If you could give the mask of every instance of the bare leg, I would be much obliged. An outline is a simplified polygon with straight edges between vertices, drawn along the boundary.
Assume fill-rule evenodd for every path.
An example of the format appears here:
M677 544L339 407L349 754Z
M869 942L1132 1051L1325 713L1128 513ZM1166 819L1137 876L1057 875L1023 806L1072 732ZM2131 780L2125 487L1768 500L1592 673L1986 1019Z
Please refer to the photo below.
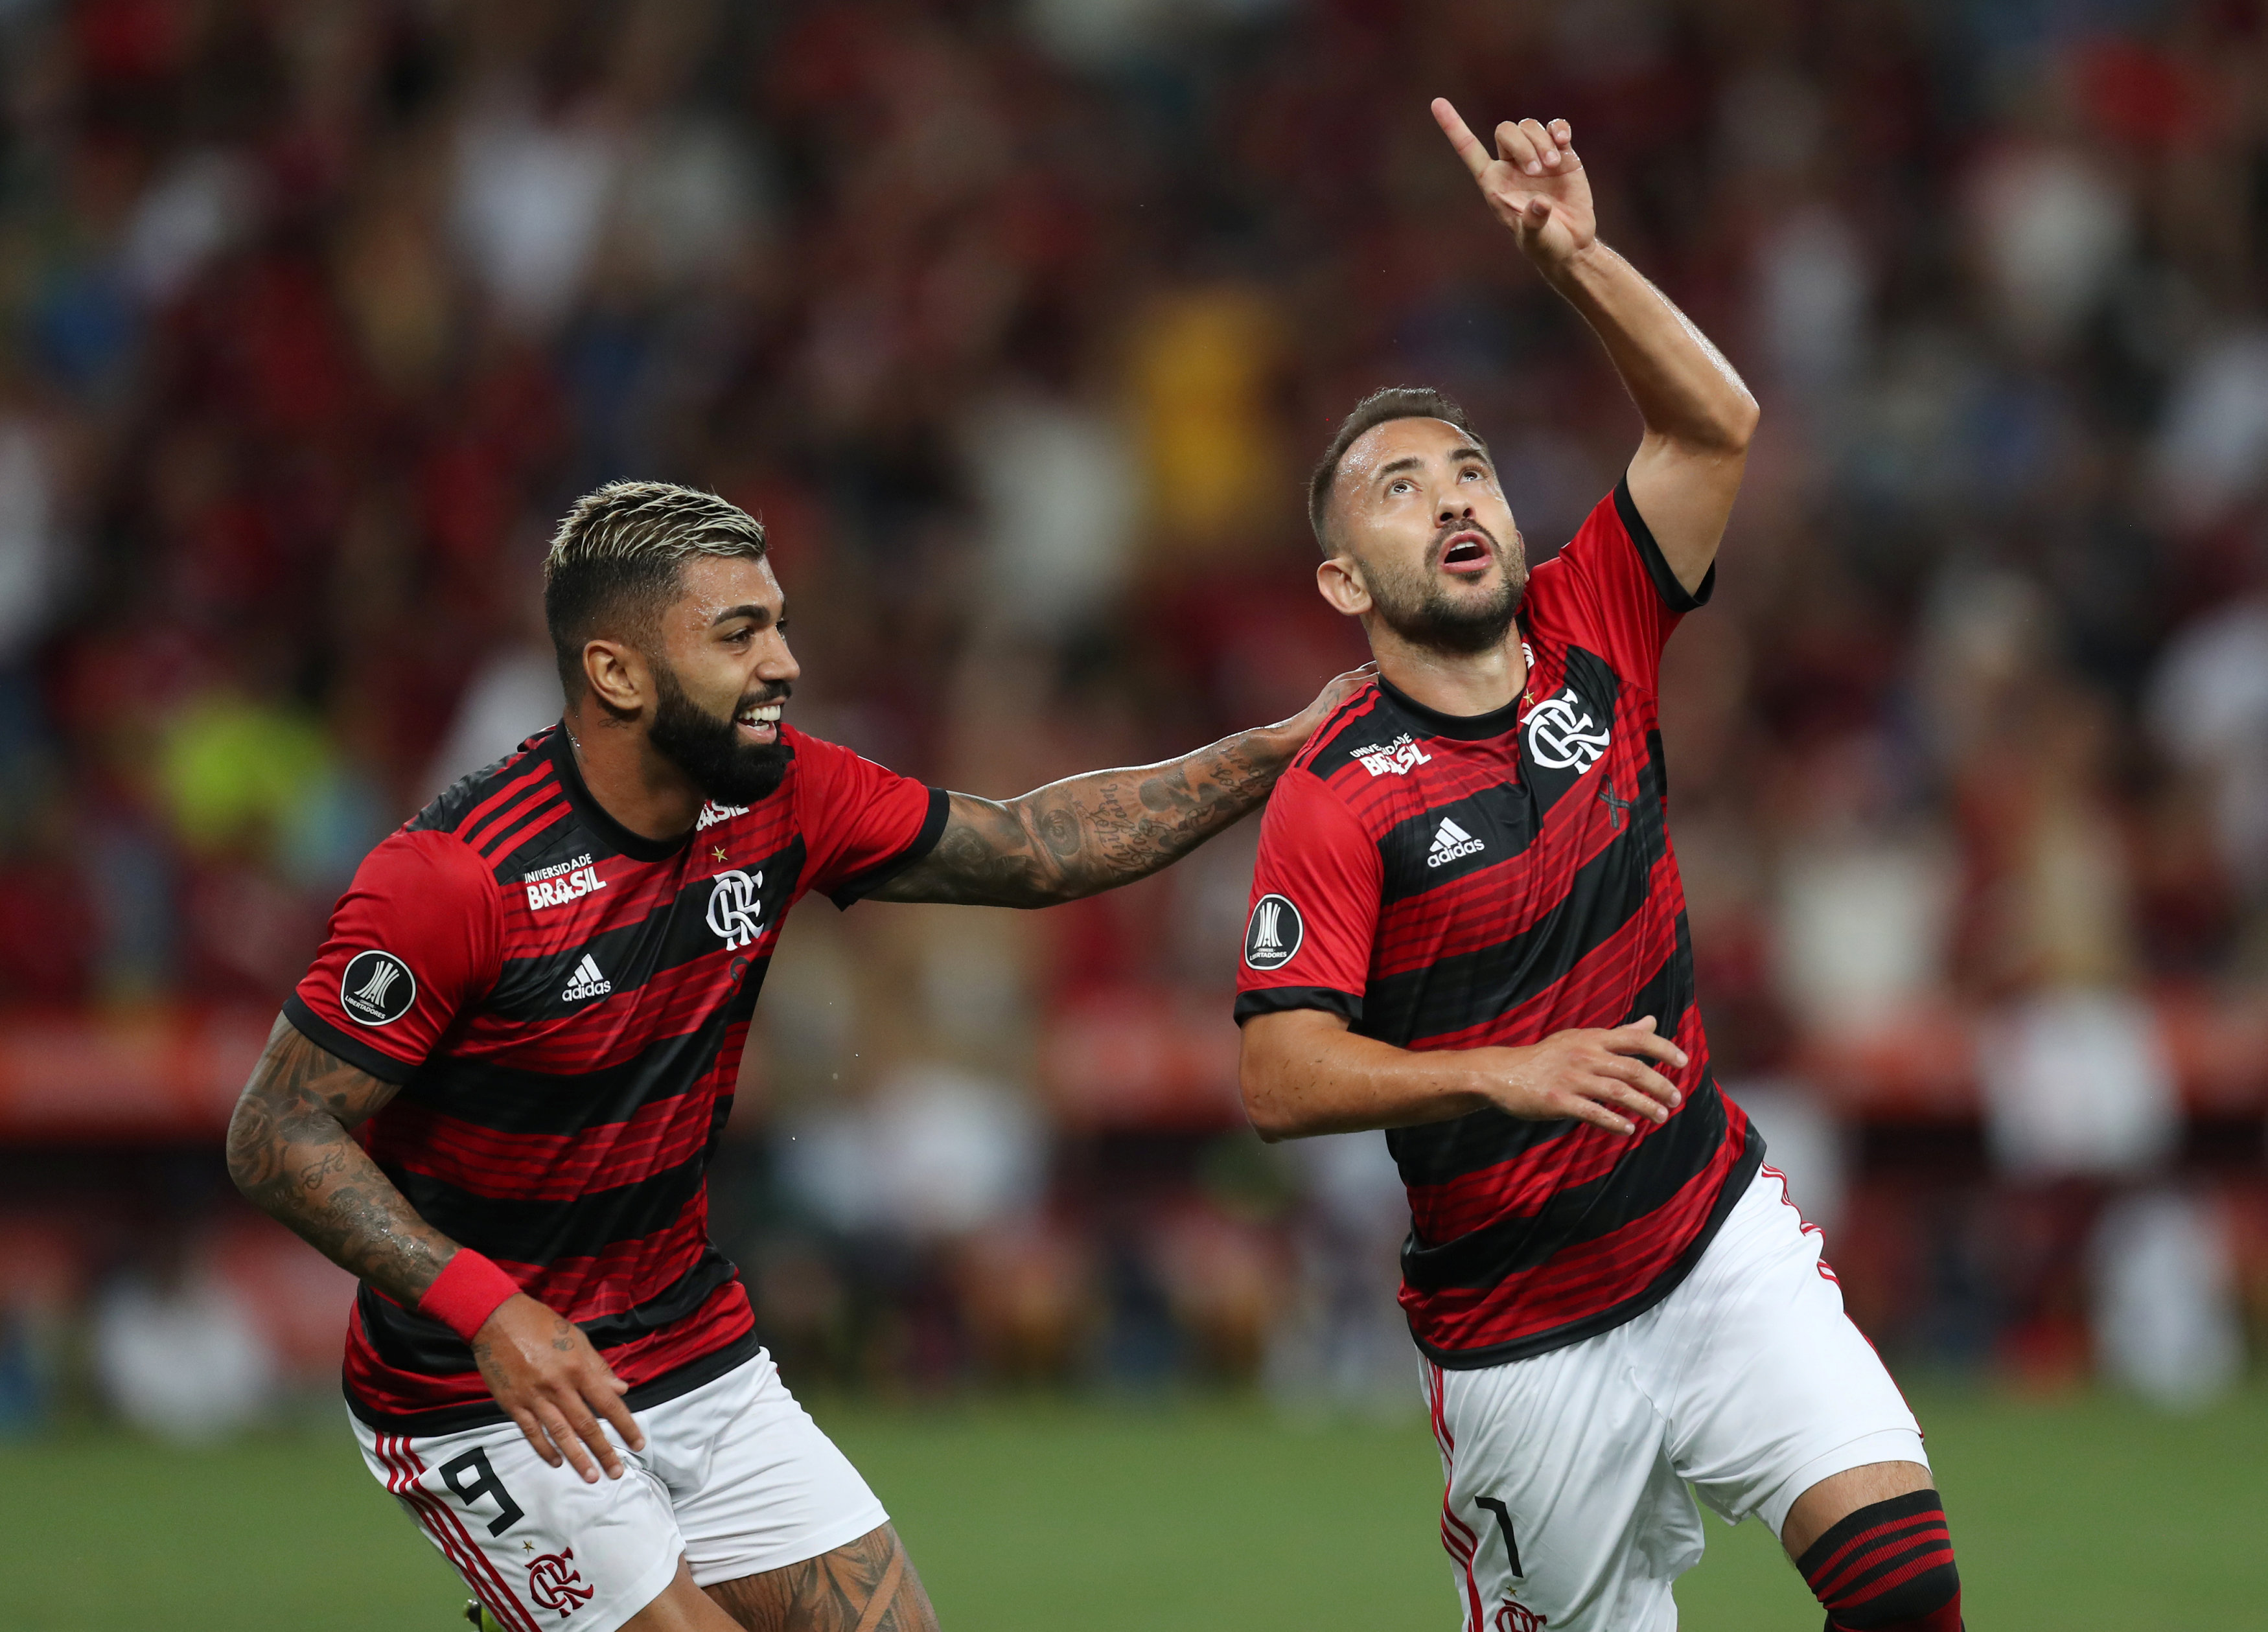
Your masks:
M793 1565L707 1587L707 1597L731 1615L730 1624L750 1632L938 1632L934 1610L892 1526L887 1525L844 1547ZM686 1632L707 1632L711 1623L687 1621Z
M696 1586L684 1557L681 1556L674 1578L660 1595L624 1624L624 1632L740 1632L735 1622Z
M1817 1539L1856 1510L1905 1494L1934 1488L1931 1471L1919 1464L1901 1461L1866 1465L1831 1475L1808 1489L1791 1507L1780 1537L1790 1559L1798 1561Z

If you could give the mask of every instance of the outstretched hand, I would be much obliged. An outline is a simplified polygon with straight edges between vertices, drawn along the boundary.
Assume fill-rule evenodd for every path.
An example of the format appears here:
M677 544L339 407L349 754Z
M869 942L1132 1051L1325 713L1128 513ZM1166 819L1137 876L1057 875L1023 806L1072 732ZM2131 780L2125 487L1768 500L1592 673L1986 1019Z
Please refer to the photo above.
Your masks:
M1494 155L1475 136L1448 99L1436 98L1430 107L1435 120L1473 175L1492 211L1513 232L1521 249L1540 270L1549 273L1589 248L1596 239L1596 223L1587 177L1572 143L1572 128L1565 120L1505 121L1496 126Z
M577 1325L525 1294L508 1298L474 1335L473 1350L482 1378L539 1455L553 1467L566 1460L586 1482L596 1482L593 1458L610 1479L622 1476L622 1462L600 1421L610 1423L630 1450L643 1450L645 1437L622 1400L627 1389Z

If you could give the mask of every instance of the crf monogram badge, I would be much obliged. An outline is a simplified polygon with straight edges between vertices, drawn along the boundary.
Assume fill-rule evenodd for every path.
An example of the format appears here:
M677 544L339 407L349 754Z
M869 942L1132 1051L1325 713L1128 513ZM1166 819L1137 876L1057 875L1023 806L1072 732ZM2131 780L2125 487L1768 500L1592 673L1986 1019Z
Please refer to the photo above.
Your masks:
M1609 740L1609 729L1596 727L1590 713L1579 710L1578 696L1572 687L1536 706L1527 722L1528 745L1530 756L1536 764L1550 768L1574 768L1580 775L1603 755Z
M760 870L753 875L737 869L716 874L706 915L707 923L729 949L749 945L762 930L758 920L761 904L757 896L764 877Z
M528 1564L528 1596L538 1606L556 1611L563 1620L596 1595L593 1588L581 1584L583 1579L572 1563L574 1556L571 1547L558 1554L539 1555Z

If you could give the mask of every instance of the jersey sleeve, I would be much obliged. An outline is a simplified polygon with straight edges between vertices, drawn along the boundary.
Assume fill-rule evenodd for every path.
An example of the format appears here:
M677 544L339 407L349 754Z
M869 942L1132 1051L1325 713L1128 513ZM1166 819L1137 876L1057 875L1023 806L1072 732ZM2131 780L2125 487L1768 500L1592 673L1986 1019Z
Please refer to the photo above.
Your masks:
M826 895L843 909L933 850L944 828L950 797L943 790L896 774L840 746L798 732L794 737L801 828L807 852L809 886Z
M1548 585L1546 596L1530 596L1534 615L1554 613L1564 627L1557 632L1606 658L1616 671L1652 688L1658 679L1660 653L1683 615L1708 602L1715 584L1714 563L1697 592L1687 592L1670 567L1631 498L1625 479L1592 511L1571 542L1535 575Z
M313 1042L384 1081L403 1084L436 1048L460 1014L491 989L501 969L501 915L494 881L484 864L454 836L439 831L400 829L371 851L333 911L324 945L284 1006L285 1018Z
M1240 1025L1256 1015L1297 1009L1323 1010L1359 1024L1381 901L1382 871L1377 843L1323 780L1300 767L1286 773L1275 787L1265 811L1240 967L1235 1018Z

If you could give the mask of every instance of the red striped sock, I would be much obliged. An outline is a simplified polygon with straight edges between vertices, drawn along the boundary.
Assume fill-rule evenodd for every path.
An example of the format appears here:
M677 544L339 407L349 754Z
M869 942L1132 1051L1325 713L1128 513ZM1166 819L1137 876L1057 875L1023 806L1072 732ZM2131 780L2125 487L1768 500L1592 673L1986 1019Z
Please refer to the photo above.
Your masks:
M1828 1613L1827 1632L1962 1632L1959 1581L1946 1519L1938 1492L1926 1489L1856 1510L1820 1537L1799 1559L1797 1566Z

